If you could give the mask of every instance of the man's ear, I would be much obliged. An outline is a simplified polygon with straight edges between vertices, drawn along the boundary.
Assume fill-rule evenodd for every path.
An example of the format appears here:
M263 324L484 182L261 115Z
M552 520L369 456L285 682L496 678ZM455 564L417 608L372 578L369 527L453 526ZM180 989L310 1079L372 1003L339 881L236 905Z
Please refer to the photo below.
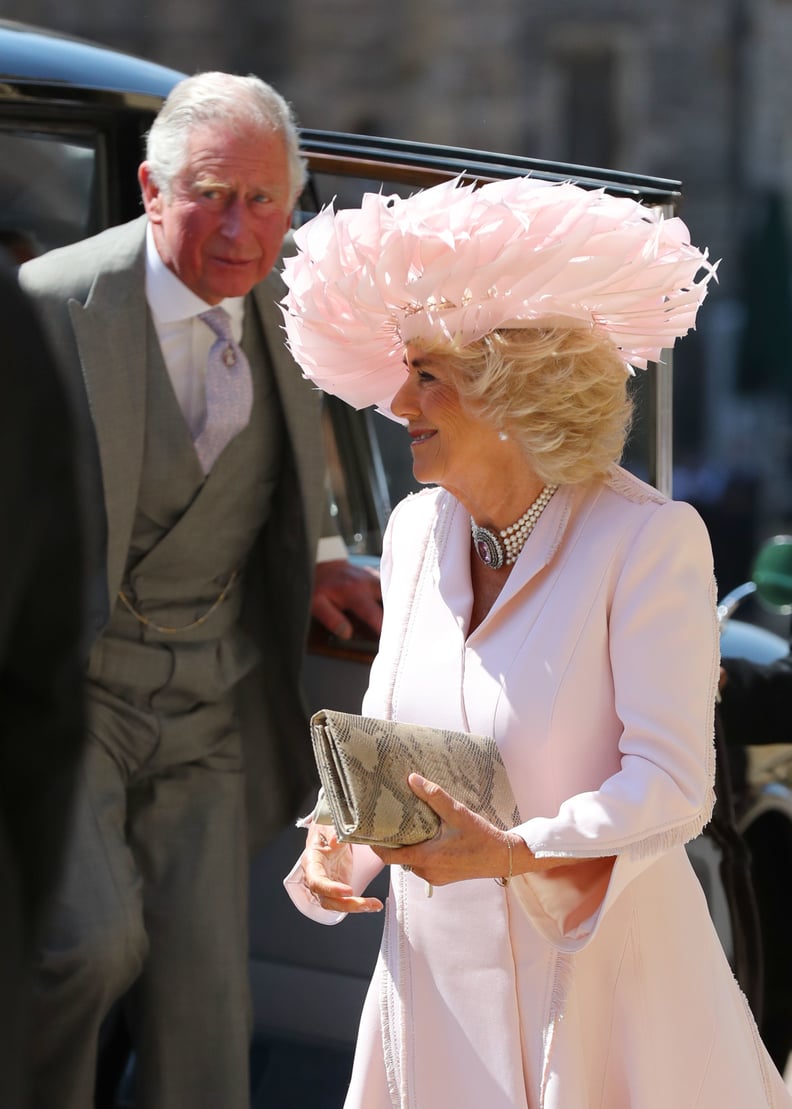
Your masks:
M157 223L161 221L162 202L162 194L151 174L148 163L144 161L138 168L138 179L145 210L151 222Z

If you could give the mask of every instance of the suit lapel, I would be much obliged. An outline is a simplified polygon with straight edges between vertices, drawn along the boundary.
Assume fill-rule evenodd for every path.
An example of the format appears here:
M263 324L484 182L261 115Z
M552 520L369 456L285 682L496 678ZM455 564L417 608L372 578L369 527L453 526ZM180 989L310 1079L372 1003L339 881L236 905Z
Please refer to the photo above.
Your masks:
M144 447L146 387L146 350L150 323L145 296L145 219L124 228L118 239L118 250L94 283L84 306L74 299L69 306L98 443L108 524L108 583L111 601L121 581L135 514Z
M302 433L306 430L304 422L300 418L306 408L306 391L314 393L316 410L321 406L320 393L303 379L300 371L286 348L283 318L278 302L285 291L279 276L274 272L254 288L252 296L260 317L280 395L282 399L289 432L293 440L298 443Z
M321 394L304 380L299 369L286 348L282 314L278 303L285 290L279 275L274 270L266 280L254 288L252 296L262 325L262 334L267 346L290 440L295 458L304 501L310 502L321 488L324 465L323 445L317 431L317 419L321 404Z

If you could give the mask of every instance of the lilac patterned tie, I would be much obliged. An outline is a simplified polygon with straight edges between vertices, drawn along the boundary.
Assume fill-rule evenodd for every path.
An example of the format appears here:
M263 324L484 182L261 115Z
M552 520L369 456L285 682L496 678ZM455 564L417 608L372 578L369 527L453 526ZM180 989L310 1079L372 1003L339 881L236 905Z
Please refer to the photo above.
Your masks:
M202 429L194 441L195 448L205 474L209 473L216 460L230 440L249 423L253 394L253 386L248 360L232 336L230 316L222 307L216 307L198 316L218 336L209 353L206 383L206 418Z

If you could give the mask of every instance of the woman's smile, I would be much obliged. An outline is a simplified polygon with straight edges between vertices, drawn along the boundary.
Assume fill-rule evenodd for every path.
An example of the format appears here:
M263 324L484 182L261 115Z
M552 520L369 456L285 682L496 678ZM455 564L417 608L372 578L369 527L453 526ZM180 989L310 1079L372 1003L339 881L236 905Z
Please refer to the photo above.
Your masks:
M436 435L437 433L436 429L428 429L412 430L409 431L411 442L411 446L417 446L427 441Z

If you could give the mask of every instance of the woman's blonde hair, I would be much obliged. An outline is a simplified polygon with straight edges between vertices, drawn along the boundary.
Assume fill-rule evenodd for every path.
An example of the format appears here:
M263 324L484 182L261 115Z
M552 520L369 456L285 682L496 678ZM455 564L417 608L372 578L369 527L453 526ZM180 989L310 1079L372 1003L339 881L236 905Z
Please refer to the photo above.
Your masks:
M471 412L488 421L521 445L537 475L546 483L576 483L603 475L621 457L631 422L632 407L625 364L611 340L595 327L500 329L461 349L431 343L433 353L446 353L456 372L455 381L461 399Z

